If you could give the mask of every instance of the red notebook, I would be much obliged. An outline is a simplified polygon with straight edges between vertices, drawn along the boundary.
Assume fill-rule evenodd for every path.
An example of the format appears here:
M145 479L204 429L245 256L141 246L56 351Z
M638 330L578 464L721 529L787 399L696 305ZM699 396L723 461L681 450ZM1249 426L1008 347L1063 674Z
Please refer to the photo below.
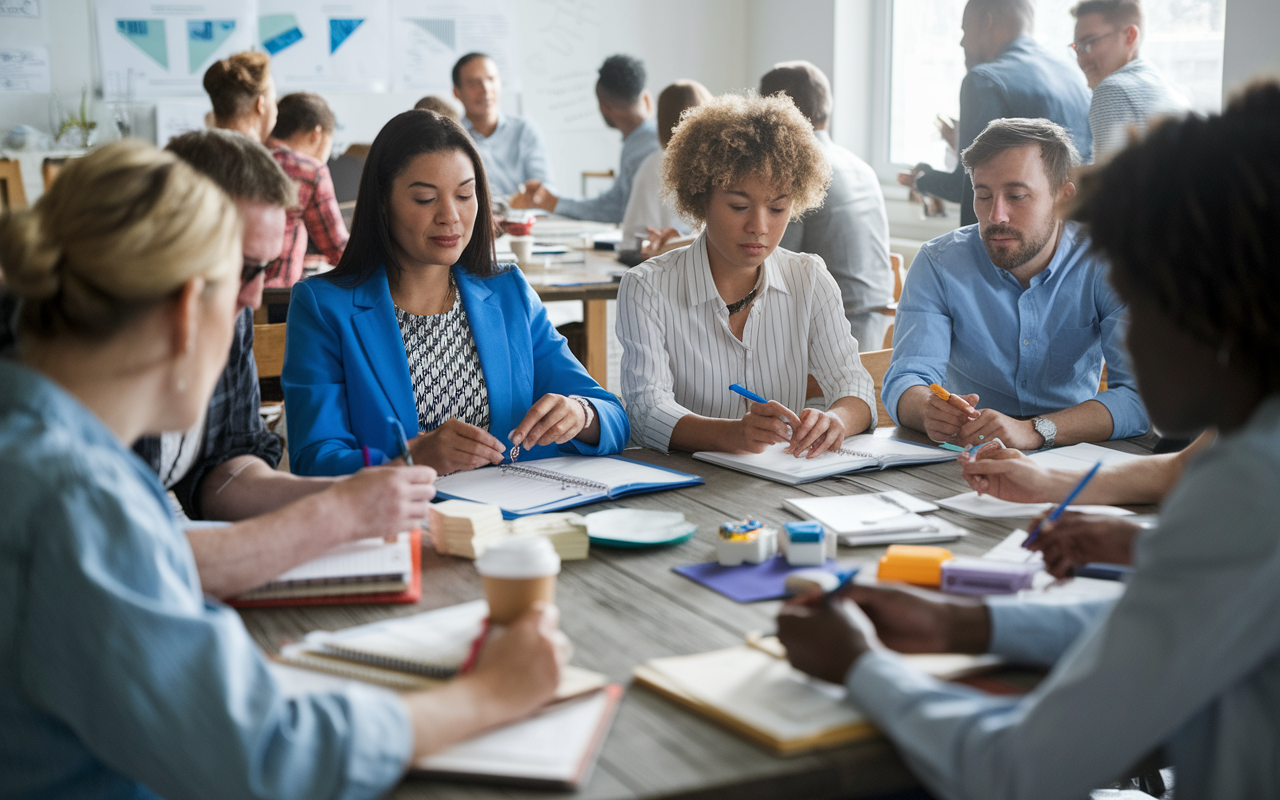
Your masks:
M239 608L370 603L415 603L421 598L421 531L415 530L399 536L394 544L378 539L363 540L343 545L312 561L288 571L269 584L226 601L228 605Z

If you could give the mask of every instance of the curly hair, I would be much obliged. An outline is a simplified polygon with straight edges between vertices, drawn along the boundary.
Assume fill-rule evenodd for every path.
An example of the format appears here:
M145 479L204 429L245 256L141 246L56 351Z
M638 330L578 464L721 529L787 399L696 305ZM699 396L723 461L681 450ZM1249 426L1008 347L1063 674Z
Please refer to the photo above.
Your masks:
M807 120L786 96L729 95L715 98L686 112L669 142L663 164L663 184L680 215L703 224L713 189L726 189L749 177L760 177L784 188L792 200L792 219L822 205L832 172Z
M1231 101L1222 115L1167 119L1101 166L1085 171L1078 180L1079 191L1071 217L1087 225L1093 247L1111 261L1111 278L1122 298L1146 298L1187 333L1209 346L1227 350L1234 361L1247 365L1260 387L1269 392L1280 389L1280 243L1280 157L1275 146L1280 123L1280 82L1257 83Z

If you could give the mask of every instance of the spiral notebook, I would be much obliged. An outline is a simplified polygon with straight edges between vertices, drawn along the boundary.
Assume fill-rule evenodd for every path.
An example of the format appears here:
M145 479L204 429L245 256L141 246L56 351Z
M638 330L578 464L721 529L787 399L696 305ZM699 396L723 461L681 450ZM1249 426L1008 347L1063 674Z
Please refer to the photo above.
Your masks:
M420 561L421 533L416 530L400 534L390 543L382 537L358 540L337 547L313 560L288 570L269 583L227 601L230 606L244 608L295 605L362 603L414 603L421 597Z
M506 519L560 510L618 497L702 484L704 480L698 476L658 467L619 457L561 456L522 463L493 466L444 476L435 482L438 500L458 499L498 506Z
M784 452L788 443L775 444L756 454L737 454L709 451L693 453L696 459L778 482L793 485L809 482L845 473L882 470L894 467L943 462L956 459L955 453L938 448L892 438L892 428L882 428L871 434L862 434L846 438L838 450L825 453L815 458L795 457Z

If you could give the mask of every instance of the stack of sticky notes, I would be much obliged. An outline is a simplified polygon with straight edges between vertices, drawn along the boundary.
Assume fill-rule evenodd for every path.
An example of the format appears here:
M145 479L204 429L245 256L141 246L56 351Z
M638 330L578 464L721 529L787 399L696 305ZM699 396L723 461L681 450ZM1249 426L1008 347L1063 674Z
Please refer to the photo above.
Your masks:
M510 522L512 536L544 536L550 540L561 560L580 560L588 557L589 539L587 525L584 516L571 512L549 513L522 517Z
M501 510L498 506L459 500L449 500L431 506L430 515L431 538L437 552L473 559L478 558L488 546L497 541L520 536L544 536L549 539L561 560L580 560L588 557L589 539L586 523L582 516L574 513L551 513L527 516L508 522L503 519Z
M510 535L510 529L497 506L458 500L450 500L431 505L429 521L431 538L437 552L474 559L478 557L489 543L506 538Z

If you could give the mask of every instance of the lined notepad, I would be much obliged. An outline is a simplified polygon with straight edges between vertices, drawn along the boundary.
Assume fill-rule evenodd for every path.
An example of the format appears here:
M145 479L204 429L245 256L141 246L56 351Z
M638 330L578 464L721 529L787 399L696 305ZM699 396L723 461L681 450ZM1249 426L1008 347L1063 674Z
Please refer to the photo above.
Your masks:
M391 543L382 537L364 539L341 545L313 560L288 570L269 583L238 596L232 604L271 600L282 600L321 597L349 597L355 595L381 595L405 592L410 589L417 572L414 556L421 535L401 532Z
M736 454L708 451L693 453L696 459L778 482L793 485L851 472L883 470L889 468L954 460L955 454L949 451L892 438L890 428L883 428L874 433L858 435L846 438L838 451L831 451L811 459L804 457L797 458L784 452L788 443L778 443L757 454Z
M921 516L939 507L900 491L819 497L811 496L784 500L784 507L803 518L817 520L829 534L838 536L840 543L850 546L876 545L888 543L949 541L966 535L964 530L940 518Z

